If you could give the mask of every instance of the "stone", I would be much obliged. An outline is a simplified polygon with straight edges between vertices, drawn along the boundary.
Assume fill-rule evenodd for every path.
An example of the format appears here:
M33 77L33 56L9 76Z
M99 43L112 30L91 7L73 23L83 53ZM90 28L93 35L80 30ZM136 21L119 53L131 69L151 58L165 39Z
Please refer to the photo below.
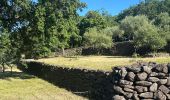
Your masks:
M125 80L120 80L120 85L133 85L133 82L132 82Z
M168 100L170 100L170 94L165 94Z
M134 89L134 86L128 85L121 85L121 87L132 89Z
M166 85L169 86L170 86L170 76L169 78L168 76Z
M161 73L151 72L150 75L152 77L164 78L166 75L165 73Z
M124 68L121 68L121 77L124 79L127 74L127 72L126 68L122 67Z
M145 81L148 75L148 74L144 72L142 73L138 73L137 76L137 80L140 81Z
M166 97L163 92L159 91L158 91L154 93L154 99L157 100L166 100Z
M132 97L133 100L140 100L137 93L134 93Z
M125 98L130 99L132 98L133 94L134 93L125 92L124 94Z
M142 71L148 73L148 74L152 72L151 71L152 68L148 66L142 66Z
M160 64L156 65L153 69L153 71L166 73L167 74L168 73L168 69L167 65L163 64Z
M150 87L150 89L149 87L150 92L156 92L158 89L158 84L157 83L153 83Z
M136 85L135 90L139 93L147 92L148 90L148 88L146 87L141 86L137 86Z
M113 88L116 93L120 94L124 94L124 92L122 88L118 86L114 86Z
M168 69L168 73L170 73L170 63L167 64Z
M141 72L141 67L140 67L132 66L134 67L129 67L126 69L130 72L138 73Z
M144 92L146 93L142 93L138 96L144 99L152 99L154 97L153 92Z
M152 84L152 82L144 81L136 81L136 85L143 86L151 86Z
M125 93L126 92L130 92L133 93L135 91L133 90L128 88L124 88Z
M127 77L128 80L133 82L135 78L136 75L132 72L128 72Z
M159 85L165 85L167 83L167 79L160 79L158 82Z
M126 100L123 96L117 95L116 94L113 98L113 100Z
M159 88L159 90L166 94L170 92L170 91L165 85L161 85Z
M153 82L154 83L159 81L159 78L155 77L149 77L148 80L149 82Z

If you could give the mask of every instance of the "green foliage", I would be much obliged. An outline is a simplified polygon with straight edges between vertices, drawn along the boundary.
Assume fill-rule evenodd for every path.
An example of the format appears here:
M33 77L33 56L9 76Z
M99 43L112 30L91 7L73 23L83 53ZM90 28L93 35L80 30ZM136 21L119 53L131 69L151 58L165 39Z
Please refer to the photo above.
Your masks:
M145 0L145 2L142 2L137 5L131 7L125 10L117 16L117 21L121 21L122 20L127 16L134 16L141 15L145 15L151 20L155 18L156 16L162 12L166 12L170 14L170 8L169 10L170 4L170 0Z
M90 28L92 29L88 29L90 30L84 34L84 38L85 38L84 44L87 46L90 46L96 48L109 48L113 45L112 38L110 35L102 33L103 32L99 31L95 28Z

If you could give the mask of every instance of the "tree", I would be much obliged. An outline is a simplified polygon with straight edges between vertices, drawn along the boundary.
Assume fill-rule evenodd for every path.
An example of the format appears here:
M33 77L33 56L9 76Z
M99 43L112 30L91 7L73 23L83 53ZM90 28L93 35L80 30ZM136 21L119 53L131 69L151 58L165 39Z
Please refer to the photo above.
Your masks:
M2 67L4 73L5 71L5 66L8 65L6 66L11 67L11 75L12 73L12 68L11 64L15 63L16 59L17 61L16 56L16 49L12 48L11 42L9 38L9 34L6 30L1 28L0 33L0 64Z
M165 37L168 42L170 41L170 17L168 13L166 12L167 13L162 13L157 16L154 21L154 24L158 26L159 28L159 32L161 35Z
M124 34L124 30L122 30L118 27L120 26L115 26L113 27L108 27L102 30L103 33L108 35L108 36L112 37L113 41L114 42L118 42L124 40L122 38Z
M108 48L112 47L113 43L112 41L112 37L110 35L102 33L103 32L99 31L95 28L90 28L92 29L88 29L90 30L84 34L85 42L84 40L84 45L90 47L102 49L100 48Z
M94 28L97 28L99 30L106 28L107 26L106 20L104 16L102 16L102 14L100 12L96 11L91 11L87 12L87 13L84 18L80 21L79 26L80 31L80 35L83 36L86 31L88 31L88 29L96 27Z

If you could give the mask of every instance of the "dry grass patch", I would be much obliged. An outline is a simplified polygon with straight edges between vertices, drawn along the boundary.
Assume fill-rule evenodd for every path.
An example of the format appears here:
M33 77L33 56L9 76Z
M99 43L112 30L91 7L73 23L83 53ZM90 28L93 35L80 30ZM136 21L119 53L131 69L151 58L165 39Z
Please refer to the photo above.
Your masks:
M58 57L54 58L40 59L36 61L43 62L49 64L55 65L59 65L67 67L71 67L72 69L72 67L81 68L91 69L98 70L104 70L109 71L114 66L125 65L129 65L135 63L137 61L142 61L151 62L149 61L161 63L166 63L170 62L170 57L166 57L150 58L136 58L124 57L108 56L80 56L78 57Z
M85 98L78 96L66 90L55 86L49 83L34 76L26 74L22 72L14 72L12 77L11 75L10 77L10 73L4 73L6 74L0 73L0 100L85 100Z

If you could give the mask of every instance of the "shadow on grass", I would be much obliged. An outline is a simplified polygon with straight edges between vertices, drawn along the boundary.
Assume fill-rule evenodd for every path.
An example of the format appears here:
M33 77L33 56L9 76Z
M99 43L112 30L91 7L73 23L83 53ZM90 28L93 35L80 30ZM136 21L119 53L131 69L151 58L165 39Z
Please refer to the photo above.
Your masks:
M7 72L2 73L4 72L0 72L0 79L7 79L11 78L22 79L28 79L35 78L35 76L26 74L27 73L13 71L11 75L11 72L9 71L5 71Z
M112 100L113 91L112 90L112 82L111 84L112 79L112 75L102 71L98 71L82 69L76 69L64 68L59 66L45 65L41 63L37 62L28 62L27 64L20 65L18 65L19 68L25 72L34 75L55 85L58 87L63 88L77 95L88 98L90 100ZM23 66L27 65L27 69L23 69L26 68Z

